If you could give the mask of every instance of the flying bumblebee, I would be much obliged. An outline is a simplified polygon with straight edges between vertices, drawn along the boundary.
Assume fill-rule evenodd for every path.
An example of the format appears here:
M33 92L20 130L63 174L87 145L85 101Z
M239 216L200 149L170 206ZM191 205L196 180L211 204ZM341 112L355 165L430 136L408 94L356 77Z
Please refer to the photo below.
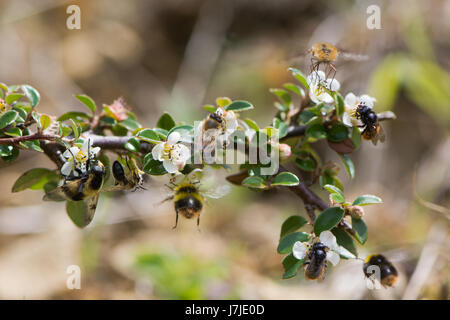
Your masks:
M305 272L305 278L312 280L321 280L324 276L327 265L327 253L330 249L321 242L317 242L312 245L312 248L308 252L307 256L309 260L304 263L306 265Z
M217 199L222 197L230 191L230 186L222 184L215 188L210 187L211 179L205 180L200 184L200 180L203 176L203 173L201 169L196 169L178 183L171 181L171 185L167 185L173 192L164 201L169 200L173 200L176 214L176 220L173 229L177 228L178 222L178 218L180 214L187 219L192 219L197 217L197 228L200 223L200 215L206 201L206 197Z
M71 201L86 201L86 210L84 214L83 219L80 223L79 227L86 227L93 220L99 197L99 193L103 185L106 174L105 166L99 160L93 159L86 160L86 167L84 171L81 171L74 157L73 159L78 176L73 175L65 177L64 182L62 185L54 189L45 195L43 200L48 201L54 201L55 199L62 198Z
M143 184L144 180L143 179L144 172L139 168L134 158L128 157L127 158L114 161L112 168L112 172L115 179L115 185L111 187L104 190L105 191L130 190L133 192L139 189L144 189ZM125 169L121 162L125 162L127 169Z
M363 129L361 136L366 140L371 140L374 145L376 145L378 141L383 142L385 141L385 135L383 130L379 123L377 114L367 105L359 104L355 111L355 117L360 120L364 124L361 126Z
M385 287L389 287L393 286L396 282L398 278L398 273L396 269L391 262L386 259L383 255L379 254L374 254L367 257L363 266L363 271L366 277L370 278L375 272L373 269L369 270L370 267L375 266L380 269L380 283Z

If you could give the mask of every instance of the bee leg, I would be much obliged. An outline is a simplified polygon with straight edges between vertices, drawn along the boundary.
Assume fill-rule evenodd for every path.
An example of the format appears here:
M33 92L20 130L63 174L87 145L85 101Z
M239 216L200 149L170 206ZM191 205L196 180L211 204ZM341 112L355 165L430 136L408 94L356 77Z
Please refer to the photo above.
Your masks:
M171 229L175 229L177 227L179 214L178 215L178 211L176 211L176 221L175 226Z
M333 65L335 64L329 63L330 68L334 71L333 75L332 80L330 84L330 90L331 88L331 83L333 83L334 79L335 81L335 76L337 71L336 67Z
M201 232L200 227L199 229L200 219L200 215L198 215L197 222L197 228L198 232Z

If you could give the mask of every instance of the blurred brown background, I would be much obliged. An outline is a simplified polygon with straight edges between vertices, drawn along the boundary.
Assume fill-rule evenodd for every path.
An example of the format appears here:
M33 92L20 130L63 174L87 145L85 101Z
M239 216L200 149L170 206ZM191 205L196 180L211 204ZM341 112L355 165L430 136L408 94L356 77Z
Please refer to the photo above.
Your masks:
M269 89L294 80L286 70L293 65L307 72L310 60L301 56L315 41L328 41L348 51L366 54L371 58L364 62L339 61L337 77L343 93L372 94L378 99L375 110L393 110L399 119L382 125L387 133L387 142L376 147L366 143L351 156L356 166L356 178L350 181L342 169L341 176L349 199L364 193L376 194L384 200L383 204L367 208L365 218L369 228L369 241L359 251L362 257L374 252L384 253L398 268L401 276L396 287L388 290L367 290L360 261L345 261L335 268L328 268L327 278L321 283L304 281L303 276L281 281L281 256L276 253L281 223L291 214L304 214L302 202L287 191L257 193L235 188L233 193L218 201L212 201L202 216L201 234L192 221L182 220L176 230L171 230L175 215L171 204L154 206L166 196L162 179L150 179L147 191L114 198L102 197L93 227L80 231L68 220L62 203L42 203L42 192L29 190L12 194L11 187L20 174L33 166L54 167L44 155L24 151L12 165L0 164L0 298L41 298L112 299L116 298L189 299L195 298L286 299L448 299L450 282L448 216L429 209L414 198L415 191L422 198L448 209L450 205L450 1L281 1L254 0L232 1L170 0L166 1L118 0L61 1L3 0L0 4L0 81L9 84L29 83L41 92L40 111L55 115L82 107L72 95L85 92L100 105L123 95L144 126L152 127L165 109L178 120L193 121L205 116L201 105L222 96L251 101L256 108L247 115L262 125L269 123L275 111ZM66 268L70 265L80 265L82 269L81 290L68 290ZM66 9L71 3L81 7L81 30L68 30ZM367 7L374 4L381 8L381 30L370 30L366 27ZM318 148L324 157L337 161L338 157L319 143Z

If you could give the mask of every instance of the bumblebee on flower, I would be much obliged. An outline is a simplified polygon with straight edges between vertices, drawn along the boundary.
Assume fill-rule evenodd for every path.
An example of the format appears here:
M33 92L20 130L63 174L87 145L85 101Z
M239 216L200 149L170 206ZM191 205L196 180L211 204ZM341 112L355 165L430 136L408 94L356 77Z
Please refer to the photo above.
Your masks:
M83 142L81 149L77 146L74 146L66 150L63 154L65 161L61 169L61 174L67 177L78 177L82 175L86 170L88 161L94 159L97 155L100 150L100 147L92 147L92 142L89 138Z

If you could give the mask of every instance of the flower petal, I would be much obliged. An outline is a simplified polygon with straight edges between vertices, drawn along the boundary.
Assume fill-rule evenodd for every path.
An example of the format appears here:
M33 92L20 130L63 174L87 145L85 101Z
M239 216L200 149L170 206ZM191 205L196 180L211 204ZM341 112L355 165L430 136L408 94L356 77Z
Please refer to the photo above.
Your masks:
M90 151L92 156L95 157L101 149L100 147L94 147L93 149L92 147Z
M348 127L352 127L353 125L351 119L351 118L348 112L344 112L342 116L342 121L344 125Z
M352 259L356 258L354 254L353 254L345 248L341 246L338 246L334 251L338 253L340 255L346 258L351 259Z
M153 159L160 161L162 161L163 154L164 148L164 143L159 143L153 147L152 152Z
M61 171L61 174L65 176L69 176L73 168L73 162L69 161L68 161L64 163L60 171Z
M322 243L332 250L334 250L338 248L336 240L336 238L332 233L331 231L327 230L322 232L321 232L319 237L321 242Z
M178 160L186 162L191 156L190 150L187 146L180 144L176 144L172 152L174 154L174 158L178 161Z
M170 134L167 139L167 144L169 145L173 145L177 143L179 141L181 136L179 132L175 131Z
M63 153L63 156L66 158L72 158L72 157L77 155L80 151L81 150L77 147L76 146L72 147L67 150Z
M344 104L350 108L354 108L357 105L358 101L357 97L351 92L347 94L344 99Z
M333 251L328 251L327 254L327 260L334 266L335 266L339 263L340 259L340 258L339 254L338 254Z
M176 173L180 170L178 170L178 166L170 160L166 159L164 160L163 161L163 165L165 169L168 173Z
M326 82L326 87L330 89L332 91L338 91L340 89L340 85L339 81L333 78L334 79L327 79Z
M376 100L375 98L368 95L361 95L359 99L359 103L367 106L371 108L373 108L374 103Z
M307 249L306 245L302 242L298 241L294 243L292 251L293 251L293 255L296 259L301 260L305 258Z

